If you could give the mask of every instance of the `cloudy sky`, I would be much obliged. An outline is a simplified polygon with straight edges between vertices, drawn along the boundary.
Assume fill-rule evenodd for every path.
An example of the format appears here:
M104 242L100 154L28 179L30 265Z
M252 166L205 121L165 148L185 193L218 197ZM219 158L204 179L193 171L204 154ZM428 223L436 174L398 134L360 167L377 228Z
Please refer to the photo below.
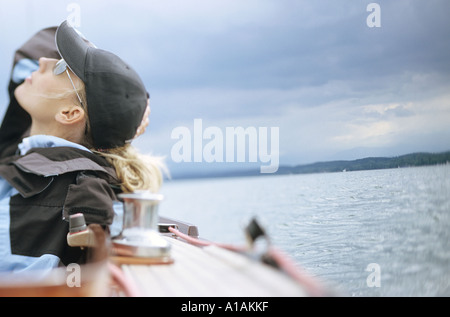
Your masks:
M379 0L379 15L373 18L367 8L372 1L324 0L188 0L112 1L0 0L0 33L1 37L0 90L1 114L7 102L6 90L13 53L24 41L41 28L56 25L79 11L79 30L99 47L112 51L130 63L142 77L151 95L151 122L147 132L134 144L143 151L165 156L172 173L199 168L235 168L237 163L175 163L170 154L177 139L171 139L171 132L178 127L185 127L194 132L194 119L201 119L203 128L216 127L225 133L226 127L279 127L279 164L295 165L334 159L353 159L368 156L392 156L419 151L450 151L450 2L446 0ZM368 27L367 17L380 23L380 27Z

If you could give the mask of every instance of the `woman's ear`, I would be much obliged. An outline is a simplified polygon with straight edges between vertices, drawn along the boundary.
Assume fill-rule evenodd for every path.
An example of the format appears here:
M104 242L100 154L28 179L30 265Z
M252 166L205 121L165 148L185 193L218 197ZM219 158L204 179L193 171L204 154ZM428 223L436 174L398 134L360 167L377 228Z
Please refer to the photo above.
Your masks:
M67 125L75 124L80 122L84 120L85 116L85 113L83 108L79 106L73 105L75 106L69 106L60 108L60 110L56 113L55 118L56 121L62 124Z

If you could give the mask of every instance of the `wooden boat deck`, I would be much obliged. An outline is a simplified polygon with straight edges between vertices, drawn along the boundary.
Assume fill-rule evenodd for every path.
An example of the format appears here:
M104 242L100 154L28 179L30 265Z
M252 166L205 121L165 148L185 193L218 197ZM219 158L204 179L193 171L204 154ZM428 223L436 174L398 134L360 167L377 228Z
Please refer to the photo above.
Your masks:
M126 277L135 284L141 296L196 297L246 297L307 296L304 288L285 274L264 264L254 261L243 255L215 246L200 247L192 245L174 238L166 238L171 242L173 263L169 264L140 265L128 264L122 264L121 267Z

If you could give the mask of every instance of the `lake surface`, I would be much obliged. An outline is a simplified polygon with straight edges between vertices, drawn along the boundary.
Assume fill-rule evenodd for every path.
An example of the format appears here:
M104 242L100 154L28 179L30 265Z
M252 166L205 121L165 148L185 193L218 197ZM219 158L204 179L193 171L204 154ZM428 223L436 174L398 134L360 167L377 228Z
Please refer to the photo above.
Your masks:
M335 173L185 180L166 181L162 189L165 199L160 208L160 215L187 221L198 226L201 237L212 241L237 244L245 243L243 228L255 215L268 232L273 244L287 253L304 269L337 289L343 296L450 296L450 165L436 166Z

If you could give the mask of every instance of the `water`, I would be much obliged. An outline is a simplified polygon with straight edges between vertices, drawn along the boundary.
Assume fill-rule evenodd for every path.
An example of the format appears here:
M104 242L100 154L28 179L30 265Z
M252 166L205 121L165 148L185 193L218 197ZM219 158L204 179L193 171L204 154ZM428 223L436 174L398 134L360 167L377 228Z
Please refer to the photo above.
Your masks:
M285 251L305 270L336 288L343 296L450 296L450 165L354 172L317 174L170 181L164 184L162 191L166 198L160 207L160 214L190 222L198 226L201 236L212 241L240 244L245 243L243 228L254 215L265 227L274 245ZM372 262L377 270L366 270ZM378 288L374 281L380 281Z

